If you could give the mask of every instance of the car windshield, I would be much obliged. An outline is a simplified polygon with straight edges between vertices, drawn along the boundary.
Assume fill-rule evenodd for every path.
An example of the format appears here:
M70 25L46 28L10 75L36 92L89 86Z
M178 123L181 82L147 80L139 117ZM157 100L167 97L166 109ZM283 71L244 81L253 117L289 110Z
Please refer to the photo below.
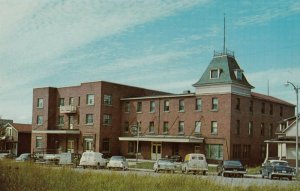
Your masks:
M272 165L275 166L288 166L288 163L284 162L283 162L277 161L279 162L272 162Z
M240 162L241 161L224 161L224 165L227 166L242 166Z
M123 156L112 156L110 160L113 161L124 161L125 160Z
M159 158L158 163L162 164L163 163L172 163L174 161L167 159L160 159Z
M192 156L191 159L194 160L203 160L203 157L201 156Z

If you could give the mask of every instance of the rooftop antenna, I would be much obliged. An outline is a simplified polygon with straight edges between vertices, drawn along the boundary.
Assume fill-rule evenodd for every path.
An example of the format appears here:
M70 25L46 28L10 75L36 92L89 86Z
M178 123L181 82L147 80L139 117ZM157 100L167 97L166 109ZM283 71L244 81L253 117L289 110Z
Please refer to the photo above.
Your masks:
M226 43L225 39L226 41L225 36L226 38L226 33L225 32L226 32L225 28L226 30L225 26L226 28L225 19L225 12L224 14L224 35L223 39L224 37L223 47L223 51L224 55L226 52L225 41Z

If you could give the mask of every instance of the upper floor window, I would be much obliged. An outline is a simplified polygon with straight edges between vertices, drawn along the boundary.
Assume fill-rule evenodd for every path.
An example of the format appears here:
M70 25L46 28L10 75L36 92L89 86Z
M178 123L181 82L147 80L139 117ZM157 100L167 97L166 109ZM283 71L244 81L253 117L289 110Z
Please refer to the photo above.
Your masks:
M105 94L103 98L104 104L105 105L112 105L112 95L109 95Z
M270 112L269 110L270 115L273 115L273 104L270 103Z
M94 105L94 94L88 94L86 98L86 104L89 105Z
M200 134L201 130L201 121L195 121L195 134Z
M265 103L263 101L261 104L261 113L265 113Z
M253 123L251 120L248 125L248 135L251 136L253 135Z
M250 100L250 104L249 109L250 112L253 112L253 100Z
M73 105L75 105L75 101L74 97L70 97L69 100L69 105L75 106Z
M179 100L179 111L184 111L185 110L184 101L185 100Z
M93 114L86 114L86 124L90 125L93 124Z
M212 98L212 110L218 110L218 98Z
M180 134L184 134L184 121L179 121L178 132Z
M64 125L64 117L65 116L62 115L58 116L58 125Z
M124 109L125 112L128 113L130 112L130 102L125 102Z
M150 101L150 112L155 112L155 101Z
M163 126L163 131L164 133L168 133L169 129L169 122L168 121L164 121Z
M169 100L165 100L164 103L164 111L167 112L169 111Z
M106 125L111 125L112 123L112 116L109 114L104 114L103 117L103 123Z
M137 102L137 112L142 112L142 102Z
M264 123L261 123L260 130L261 137L262 136L264 136L265 132L265 127Z
M272 138L273 136L273 124L270 124L268 134L269 138Z
M39 115L37 117L37 125L42 125L43 123L43 116Z
M236 123L236 129L235 133L236 135L240 135L240 120L237 120Z
M282 118L283 114L283 108L284 107L280 106L280 115Z
M217 134L218 130L218 126L217 121L211 121L211 134Z
M38 98L37 103L37 107L39 108L43 108L43 98Z
M154 121L150 121L149 124L149 133L154 133Z
M220 75L220 69L211 69L210 74L210 79L218 79Z
M243 70L239 69L235 69L237 70L234 70L235 75L237 80L242 80L243 74Z
M196 108L195 106L196 111L202 111L202 99L201 98L197 98L196 101Z
M240 98L237 98L236 101L237 101L236 104L236 109L239 110L240 110Z
M64 106L64 98L59 98L59 107L62 106Z
M124 132L128 132L129 130L129 122L127 121L125 121L124 126Z

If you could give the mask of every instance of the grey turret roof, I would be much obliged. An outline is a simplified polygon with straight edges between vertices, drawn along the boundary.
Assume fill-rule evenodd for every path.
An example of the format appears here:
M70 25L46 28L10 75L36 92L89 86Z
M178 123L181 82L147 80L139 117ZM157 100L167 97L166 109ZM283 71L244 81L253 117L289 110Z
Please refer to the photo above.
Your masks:
M241 80L237 79L235 74L235 70L241 70L241 69L238 64L233 55L225 54L220 54L222 55L214 56L213 58L206 70L203 74L199 81L192 85L195 87L206 85L225 84L235 84L242 85L251 89L254 88L247 80L244 74L242 74L242 78ZM219 69L220 73L219 78L215 79L211 79L210 76L210 71L214 69Z

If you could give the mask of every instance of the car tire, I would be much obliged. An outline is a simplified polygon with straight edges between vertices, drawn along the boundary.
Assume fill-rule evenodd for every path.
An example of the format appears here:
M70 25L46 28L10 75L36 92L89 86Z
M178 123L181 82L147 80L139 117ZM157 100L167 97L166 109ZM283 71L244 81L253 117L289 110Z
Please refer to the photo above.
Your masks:
M205 171L204 170L202 174L205 175L208 173Z

